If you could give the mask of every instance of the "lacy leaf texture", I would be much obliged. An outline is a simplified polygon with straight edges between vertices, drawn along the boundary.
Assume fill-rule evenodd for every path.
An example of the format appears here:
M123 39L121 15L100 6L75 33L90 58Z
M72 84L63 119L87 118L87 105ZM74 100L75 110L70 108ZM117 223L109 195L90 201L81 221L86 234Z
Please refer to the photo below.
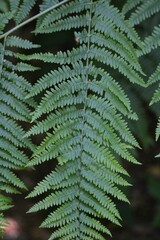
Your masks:
M28 139L23 137L25 132L21 125L21 123L25 124L31 120L30 113L31 108L35 107L35 103L33 99L25 99L25 96L30 92L31 85L23 76L23 71L35 71L36 68L18 59L15 55L21 49L25 50L25 51L39 47L39 46L19 37L15 35L10 36L5 36L0 44L0 233L1 235L5 222L3 215L3 211L6 210L12 206L10 195L20 193L19 191L27 188L17 175L18 171L25 167L29 160L25 150L26 149L33 151L35 148L33 143ZM0 14L0 34L2 34L5 27L9 20L14 19L16 22L16 11L19 1L14 1L10 0L10 11ZM18 19L21 18L17 15Z
M122 189L131 184L127 183L128 174L122 164L121 159L138 164L132 150L140 146L128 127L129 120L137 120L137 115L132 109L130 100L123 87L123 82L145 87L144 75L138 58L149 53L160 45L160 27L156 26L152 34L141 41L136 31L135 26L159 11L160 7L159 0L150 1L134 0L127 0L121 11L113 5L114 1L104 0L72 0L68 1L44 0L40 6L40 13L46 10L46 13L37 17L36 27L34 31L37 35L65 31L74 30L76 45L72 49L65 52L59 51L55 54L48 52L40 52L39 46L19 37L15 32L3 36L5 27L11 19L17 27L23 23L35 4L40 4L35 0L30 1L26 0L22 1L9 0L7 12L2 5L0 17L0 32L2 40L0 44L0 168L0 223L3 227L3 211L11 206L8 194L16 193L26 187L14 172L27 166L32 167L50 161L57 163L55 168L40 182L28 196L32 198L38 196L38 201L28 212L46 211L46 217L40 226L54 229L49 240L57 239L66 240L105 240L112 232L103 224L104 220L121 226L121 218L116 205L117 199L125 202L129 202ZM53 64L54 69L43 75L33 86L25 78L23 72L36 71L36 67L32 66L32 60L42 61L46 64ZM29 138L41 134L45 136L40 145L35 147ZM159 66L150 78L149 83L159 80L160 67ZM22 127L22 123L31 121L33 125L27 133ZM153 96L152 103L160 100L160 90L158 89ZM30 149L33 153L30 160L24 148ZM157 138L160 132L160 122L157 129ZM31 50L37 53L28 54ZM39 99L38 104L35 103L35 99Z

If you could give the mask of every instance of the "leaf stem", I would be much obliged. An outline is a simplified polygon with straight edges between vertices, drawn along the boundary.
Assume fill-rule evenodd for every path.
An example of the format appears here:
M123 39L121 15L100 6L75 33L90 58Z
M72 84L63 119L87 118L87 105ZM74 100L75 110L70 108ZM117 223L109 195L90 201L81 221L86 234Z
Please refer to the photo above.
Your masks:
M0 34L0 39L2 39L6 37L20 28L29 23L40 17L45 14L54 9L60 6L69 1L70 0L63 0L62 2L58 3L53 6L52 6L49 8L30 18L25 21L21 23L15 27L11 29L5 33L1 35Z
M87 101L88 90L89 78L89 60L90 62L89 56L91 40L91 33L92 23L93 5L93 0L90 0L90 6L88 24L88 32L87 49L87 57L85 65L86 72L85 75L84 84L85 86L83 91L84 96L83 107L83 111L84 113L81 121L82 121L81 139L81 159L79 162L79 174L80 178L79 187L79 196L78 217L79 227L78 229L79 233L79 237L81 232L80 227L80 202L81 186L82 178L81 174L83 162L82 156L84 149L84 145L83 147L85 136L85 130L84 130L86 119ZM79 238L75 239L78 240L79 240Z

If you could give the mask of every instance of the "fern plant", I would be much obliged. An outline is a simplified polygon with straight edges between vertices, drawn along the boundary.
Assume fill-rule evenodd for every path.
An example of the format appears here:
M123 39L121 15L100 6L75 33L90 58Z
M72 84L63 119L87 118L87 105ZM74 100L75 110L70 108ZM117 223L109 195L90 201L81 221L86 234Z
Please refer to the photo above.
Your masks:
M18 49L24 49L24 50L36 48L39 46L35 44L32 44L29 40L24 40L16 36L5 36L3 42L0 43L0 157L0 225L0 233L1 233L5 222L3 218L3 211L11 207L12 205L10 197L8 197L8 194L19 193L19 189L26 189L24 183L19 179L15 173L15 171L19 170L25 167L29 160L28 156L24 151L25 148L34 151L34 146L32 142L28 139L24 139L23 137L25 133L20 123L26 123L30 121L30 112L31 108L35 107L35 103L33 99L25 100L25 96L29 91L32 85L21 75L25 71L34 71L37 69L30 65L18 60L15 56L15 52L17 53ZM13 10L12 8L10 12L5 13L1 13L0 18L0 31L1 35L4 32L2 32L9 20L14 17ZM13 4L13 1L10 2Z
M24 97L30 89L31 85L19 74L23 71L27 71L35 68L30 68L30 65L20 62L16 64L10 61L9 57L14 55L14 52L9 48L10 46L27 48L30 47L34 47L34 45L28 41L13 36L3 40L5 43L0 45L1 49L1 65L0 74L1 78L0 101L0 153L1 157L0 166L1 171L0 172L0 187L1 193L0 198L0 211L4 210L10 206L9 199L4 196L1 192L13 193L18 193L17 187L22 189L26 187L24 185L20 180L13 172L14 169L20 169L25 166L28 162L28 158L26 154L22 151L22 148L26 148L34 150L34 146L29 139L21 139L25 133L21 126L17 123L20 121L29 122L30 118L30 107L36 106L32 100L25 100Z
M51 239L106 239L106 234L111 234L109 230L101 224L101 219L105 218L114 223L120 225L121 218L115 204L115 198L128 202L120 186L129 185L125 179L126 171L120 164L120 157L136 164L138 162L130 152L131 148L140 147L128 128L126 119L137 119L136 115L132 110L129 100L119 82L112 76L113 70L120 73L121 79L144 86L144 82L141 77L143 73L135 50L141 49L142 44L135 30L129 24L121 13L108 1L83 1L75 0L65 4L47 14L46 16L38 20L35 33L51 33L63 30L76 29L75 37L80 45L67 52L59 52L55 55L50 53L39 53L29 56L19 55L20 58L27 61L35 59L50 63L55 63L62 66L44 75L32 88L26 99L44 94L39 104L32 115L32 121L36 123L26 135L26 137L46 132L46 137L34 152L33 157L28 166L38 165L46 161L57 159L57 167L39 183L28 196L32 198L42 194L42 199L31 208L29 212L35 212L45 209L50 209L51 213L44 221L41 226L55 229L50 238Z
M132 109L130 100L122 86L124 81L128 84L144 87L144 74L138 59L159 45L159 27L155 28L152 35L141 41L134 27L160 10L159 1L127 0L121 11L109 0L66 0L62 1L54 0L44 0L40 6L40 12L35 16L25 19L38 1L22 1L9 0L0 10L6 12L0 14L0 28L1 34L0 39L4 40L0 46L0 82L1 86L0 93L0 148L1 154L0 167L0 212L11 206L6 193L17 193L17 188L26 188L13 172L26 166L30 167L38 165L48 161L52 161L57 163L56 167L40 182L28 196L30 198L40 196L40 200L28 212L35 212L46 210L50 213L42 223L40 227L52 228L53 232L49 239L59 239L64 240L75 239L79 240L104 239L111 234L110 230L101 223L106 219L114 224L121 225L121 218L116 205L116 199L129 202L121 187L130 185L126 179L128 173L122 165L121 159L138 164L132 150L140 146L128 127L128 121L137 119L137 115ZM39 34L48 34L63 31L74 30L77 44L73 49L66 52L46 53L37 52L30 55L17 49L35 49L39 46L15 35L14 31L37 18L36 26L34 33ZM37 69L29 62L34 59L48 63L53 63L58 67L43 75L33 86L22 76L24 71L33 71ZM46 135L40 145L35 148L28 137L46 133ZM33 125L27 133L22 129L21 122L28 122L32 121ZM15 23L15 27L4 34L4 29L10 20ZM159 66L148 82L158 81ZM29 148L33 153L30 161L22 149ZM0 223L5 222L0 214ZM34 103L38 96L39 104Z

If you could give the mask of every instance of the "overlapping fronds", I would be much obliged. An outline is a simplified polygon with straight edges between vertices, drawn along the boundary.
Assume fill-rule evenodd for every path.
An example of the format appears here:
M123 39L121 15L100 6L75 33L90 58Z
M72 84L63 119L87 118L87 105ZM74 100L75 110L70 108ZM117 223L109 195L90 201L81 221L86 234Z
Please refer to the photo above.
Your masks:
M17 123L24 122L30 122L30 114L31 108L35 107L35 102L31 99L25 101L25 97L28 93L32 85L22 76L22 71L35 70L35 68L24 63L18 60L14 57L15 51L17 52L19 48L28 49L32 49L38 46L28 41L15 36L8 36L7 38L5 37L3 42L0 43L0 228L2 231L4 223L3 216L3 211L11 207L11 201L7 194L19 193L19 189L24 189L26 188L24 184L18 177L16 174L16 171L25 167L29 160L27 155L21 150L26 148L34 151L34 146L30 140L23 138L25 132L20 124ZM4 22L1 21L0 24L2 27Z
M26 20L27 16L29 19L29 15L32 9L35 5L37 1L38 0L29 0L31 1L25 0L1 0L0 3L0 11L3 12L12 13L13 17L12 21L13 19L17 25L23 21Z
M94 1L90 0L73 0L48 13L37 24L36 33L50 33L63 30L75 29L75 36L78 43L77 47L67 52L47 53L38 53L31 56L17 55L20 59L28 61L34 58L46 62L59 64L58 68L46 74L32 87L27 99L38 96L42 98L32 115L34 125L26 135L26 137L46 132L46 137L36 149L28 166L37 165L49 160L58 161L57 167L39 183L28 197L35 197L41 194L41 199L29 211L34 212L51 209L51 213L40 226L54 229L50 239L60 239L66 240L73 239L82 240L92 239L103 240L111 232L100 221L104 218L120 226L121 218L115 204L115 198L127 202L128 200L120 187L129 185L124 177L128 174L120 162L120 157L133 163L138 163L130 152L131 148L140 147L129 129L127 123L127 118L136 119L136 115L132 110L129 98L121 86L121 80L144 86L141 68L139 64L136 51L143 46L134 28L130 27L129 23L118 9L105 0ZM120 79L116 79L114 72L119 73ZM50 2L44 1L43 7Z
M157 0L156 1L139 1L139 3L142 2L141 3L138 8L133 11L129 19L129 21L131 25L135 25L147 19L157 13L160 14L160 2ZM155 50L159 50L160 44L160 28L159 21L157 21L157 25L153 26L153 30L150 35L145 37L142 43L142 47L141 49L137 51L137 55L141 57L146 56L144 55L150 54ZM160 68L159 63L158 65L155 69L155 70L151 75L148 80L148 86L158 82L160 79ZM149 105L151 105L160 101L160 89L158 85L156 86L158 86L155 90L151 100ZM156 130L156 140L158 140L160 133L160 120L159 118ZM127 1L126 6L126 10L132 2L128 1Z
M133 1L131 0L127 0L123 8L124 15L132 9L134 9L134 11L131 11L131 14L129 18L129 24L133 26L136 25L137 25L143 21L149 18L156 13L158 13L160 10L160 4L159 0L137 0Z

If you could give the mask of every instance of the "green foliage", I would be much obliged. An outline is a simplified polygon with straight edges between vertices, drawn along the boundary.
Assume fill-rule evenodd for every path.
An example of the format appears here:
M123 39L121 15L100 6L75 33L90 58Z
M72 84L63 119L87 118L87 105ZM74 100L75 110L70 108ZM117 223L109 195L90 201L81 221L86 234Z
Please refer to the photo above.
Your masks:
M37 0L33 0L27 1L29 0L23 0L23 2L20 6L16 15L15 19L17 24L18 24L24 20L25 18L29 13L34 5L35 5L36 1ZM14 7L16 7L15 5Z
M6 193L7 194L19 193L19 189L26 189L24 183L19 179L15 173L15 171L19 170L25 167L29 160L26 154L22 149L26 148L34 151L34 146L29 139L23 139L25 132L19 122L30 122L30 108L35 106L35 102L31 99L29 100L25 100L25 97L30 90L31 86L25 78L21 74L24 70L26 68L26 64L20 61L16 63L14 58L15 50L17 53L18 48L29 49L29 48L33 49L35 45L28 41L15 36L9 36L3 40L5 41L0 44L0 211L1 215L0 222L3 226L2 212L7 209L11 207L11 199L7 197ZM1 26L5 23L2 21ZM31 70L34 70L33 66ZM6 19L8 18L6 14Z
M144 75L138 58L150 53L160 45L159 36L159 26L155 26L152 33L142 41L133 27L149 18L160 10L159 0L146 0L126 1L121 11L108 0L76 0L68 1L44 0L39 7L42 14L38 15L35 31L36 34L45 34L71 30L75 32L76 46L65 52L59 51L55 54L48 52L44 53L36 49L40 46L16 35L8 34L0 36L5 39L0 44L0 153L0 229L5 225L2 212L12 206L8 194L19 193L19 189L26 189L25 185L18 177L16 172L26 166L31 167L49 161L57 162L56 167L41 181L28 196L32 198L40 196L39 200L28 212L36 212L43 210L50 212L40 227L53 228L53 232L49 239L59 239L63 240L75 239L80 240L94 239L101 240L106 239L107 235L111 235L110 230L102 224L102 220L106 219L114 224L121 225L121 218L116 205L117 200L129 202L121 187L130 185L126 180L128 173L121 163L121 159L138 164L133 154L133 149L140 148L139 144L129 128L128 121L138 119L137 114L132 110L131 96L123 85L145 87ZM4 29L11 19L16 23L17 28L28 16L31 10L38 1L16 1L10 0L0 10L0 33L3 34ZM42 61L46 64L54 64L55 68L41 76L33 86L24 78L24 72L33 72L39 68L32 66L32 60ZM159 80L160 65L159 64L148 80L148 85L155 83ZM45 136L39 146L35 147L28 137L41 134ZM160 92L159 87L154 94L150 104L157 103L160 99ZM31 121L33 125L27 133L23 128L21 123L26 123ZM34 153L30 160L23 148L29 149ZM156 139L160 134L160 119L156 132ZM43 11L53 7L50 12L43 15ZM28 49L37 53L27 54ZM39 99L39 103L35 104L35 99Z
M142 50L137 52L140 57L151 53L155 50L159 50L160 44L160 27L159 25L155 25L157 26L154 26L152 33L144 39L143 44ZM138 22L142 21L144 17L147 18L151 16L155 13L160 11L160 6L159 1L147 1L134 12L142 14L142 17L139 18ZM160 66L158 63L158 65L154 71L149 78L148 81L147 85L149 86L156 83L160 80ZM150 103L150 105L159 102L160 98L160 89L158 85L155 90L151 100ZM156 130L156 140L158 140L160 133L160 120L159 118ZM145 15L143 17L142 11L144 11ZM147 7L148 9L145 13L145 9Z
M129 23L133 26L138 24L145 20L146 19L150 17L155 13L159 12L160 11L160 7L159 0L141 0L143 1L138 1L136 2L141 2L141 3L134 12L133 11L129 19Z
M33 157L28 166L36 165L56 158L58 162L57 167L37 185L28 197L42 195L41 200L31 208L29 212L35 212L45 209L51 209L51 214L42 222L42 227L57 228L49 239L105 239L105 234L110 234L109 229L104 228L100 222L101 218L105 218L118 225L121 219L115 204L115 197L123 201L128 201L126 197L121 190L120 185L127 185L125 179L126 171L119 162L119 156L134 163L138 163L128 150L134 147L140 147L127 126L126 118L137 119L136 115L132 110L130 101L120 84L112 75L112 69L120 73L121 77L127 81L145 86L141 76L142 72L136 52L141 43L134 29L130 27L128 23L118 9L105 0L96 2L90 1L85 2L76 0L60 7L52 12L47 14L37 26L36 33L48 33L75 28L79 46L67 52L59 52L55 55L50 53L37 53L30 56L19 55L19 58L27 61L35 59L50 63L54 63L62 65L58 69L44 75L33 87L28 95L28 98L42 95L41 101L32 115L32 121L36 123L26 135L27 136L43 133L47 133L46 137L34 152ZM45 192L45 198L42 197Z

